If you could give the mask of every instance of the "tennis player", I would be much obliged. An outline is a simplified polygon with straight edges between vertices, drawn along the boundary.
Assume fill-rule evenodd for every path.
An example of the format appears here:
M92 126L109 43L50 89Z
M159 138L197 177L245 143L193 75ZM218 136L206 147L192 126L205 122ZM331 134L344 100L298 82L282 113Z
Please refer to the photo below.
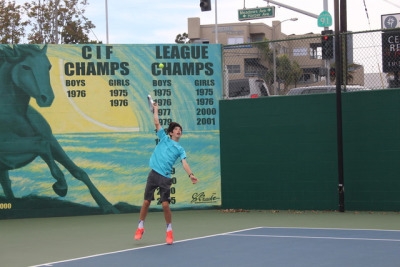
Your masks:
M136 240L140 240L145 232L144 226L144 222L146 218L151 201L154 200L154 193L157 188L159 188L161 202L167 227L166 232L166 244L173 244L172 217L171 211L169 206L170 202L170 189L172 184L171 175L173 165L178 158L181 160L183 167L194 185L198 180L193 174L189 165L186 160L186 153L182 146L178 143L182 134L182 128L177 122L171 122L167 130L168 136L159 123L158 112L158 107L157 103L154 103L153 118L159 140L160 140L152 154L149 163L151 170L148 176L144 196L144 201L140 211L138 228L137 229L134 238Z

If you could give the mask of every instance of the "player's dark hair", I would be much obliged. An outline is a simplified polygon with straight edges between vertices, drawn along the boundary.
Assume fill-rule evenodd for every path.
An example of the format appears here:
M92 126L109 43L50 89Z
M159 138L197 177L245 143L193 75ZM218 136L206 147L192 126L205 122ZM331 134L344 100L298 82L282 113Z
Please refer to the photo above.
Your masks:
M172 132L173 132L173 131L175 127L179 127L183 133L183 130L180 124L176 122L171 122L168 127L167 132L168 134Z

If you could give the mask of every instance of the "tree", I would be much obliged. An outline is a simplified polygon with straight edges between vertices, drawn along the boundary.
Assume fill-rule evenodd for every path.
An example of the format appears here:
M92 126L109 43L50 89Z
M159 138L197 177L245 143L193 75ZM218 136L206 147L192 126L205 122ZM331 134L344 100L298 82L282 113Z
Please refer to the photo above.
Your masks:
M62 39L62 43L67 44L89 43L89 39L87 35L87 34L84 33L84 29L75 22L73 20L72 22L68 22L66 26L64 28L61 34Z
M354 70L359 67L361 66L359 65L354 63L348 65L347 68L343 68L343 77L347 76L346 77L346 84L350 84L353 82L354 78ZM337 64L333 63L330 68L329 73L330 80L331 82L335 82L336 78L336 65ZM342 79L343 81L344 83L344 79Z
M182 33L184 34L179 34L176 36L175 43L190 43L190 40L187 33Z
M263 42L254 43L254 46L258 48L259 56L264 62L262 63L266 65L266 66L270 66L267 70L264 78L268 87L271 93L272 92L273 92L274 75L272 65L273 67L273 51L270 47L270 42L266 39L265 38Z
M288 90L289 85L298 83L297 82L303 73L303 72L298 63L294 61L290 61L289 57L284 54L278 57L277 58L277 64L276 71L277 79L278 81L283 83L284 87L282 92L281 93L285 94Z
M297 61L293 61L292 63L292 67L293 81L295 87L297 87L297 83L303 74L303 70L300 66Z
M24 28L28 25L28 21L23 21L20 14L23 14L23 10L21 6L15 4L15 2L8 1L8 4L4 0L0 2L0 43L7 44L16 44L20 42L24 35Z
M296 84L302 75L303 71L300 66L296 61L291 61L285 53L281 55L276 57L276 78L279 84L283 82L284 88L283 92L278 93L283 94L288 91L288 86L292 84L296 85ZM260 55L258 56L267 62L265 62L269 67L264 78L271 92L273 91L274 76L273 63L273 49L270 48L270 42L265 38L265 42L255 43L254 46L258 48Z
M84 8L88 5L88 0L35 0L24 4L24 8L30 20L31 32L28 36L29 43L50 43L54 44L63 43L88 43L89 41L88 35L91 29L95 28L95 25L84 16L85 10Z

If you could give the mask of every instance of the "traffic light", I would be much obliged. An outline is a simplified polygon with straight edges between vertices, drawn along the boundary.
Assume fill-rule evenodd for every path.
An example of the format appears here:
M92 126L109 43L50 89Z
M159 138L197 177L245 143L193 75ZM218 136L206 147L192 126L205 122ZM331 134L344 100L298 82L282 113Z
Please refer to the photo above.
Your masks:
M330 79L331 81L332 79L332 81L336 79L336 72L335 68L330 68L330 73L329 71Z
M211 0L200 0L200 5L202 13L204 11L210 11L211 9Z
M334 46L333 43L333 31L331 30L325 30L321 32L321 37L322 55L322 59L332 59L333 57Z

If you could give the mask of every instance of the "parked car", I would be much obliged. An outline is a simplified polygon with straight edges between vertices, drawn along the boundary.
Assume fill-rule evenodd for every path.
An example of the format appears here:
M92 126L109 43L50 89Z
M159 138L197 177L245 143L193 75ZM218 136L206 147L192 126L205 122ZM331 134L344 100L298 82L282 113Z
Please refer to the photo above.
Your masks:
M258 78L254 77L249 77L251 78L242 79L228 80L225 92L225 98L231 99L242 98L257 98L261 96L270 96L267 85L263 79Z
M301 87L290 89L287 95L299 95L310 94L331 93L335 93L336 91L336 85L327 85L325 86L319 86ZM363 86L355 85L347 85L346 87L342 86L342 92L349 92L360 91L371 90L368 88Z

